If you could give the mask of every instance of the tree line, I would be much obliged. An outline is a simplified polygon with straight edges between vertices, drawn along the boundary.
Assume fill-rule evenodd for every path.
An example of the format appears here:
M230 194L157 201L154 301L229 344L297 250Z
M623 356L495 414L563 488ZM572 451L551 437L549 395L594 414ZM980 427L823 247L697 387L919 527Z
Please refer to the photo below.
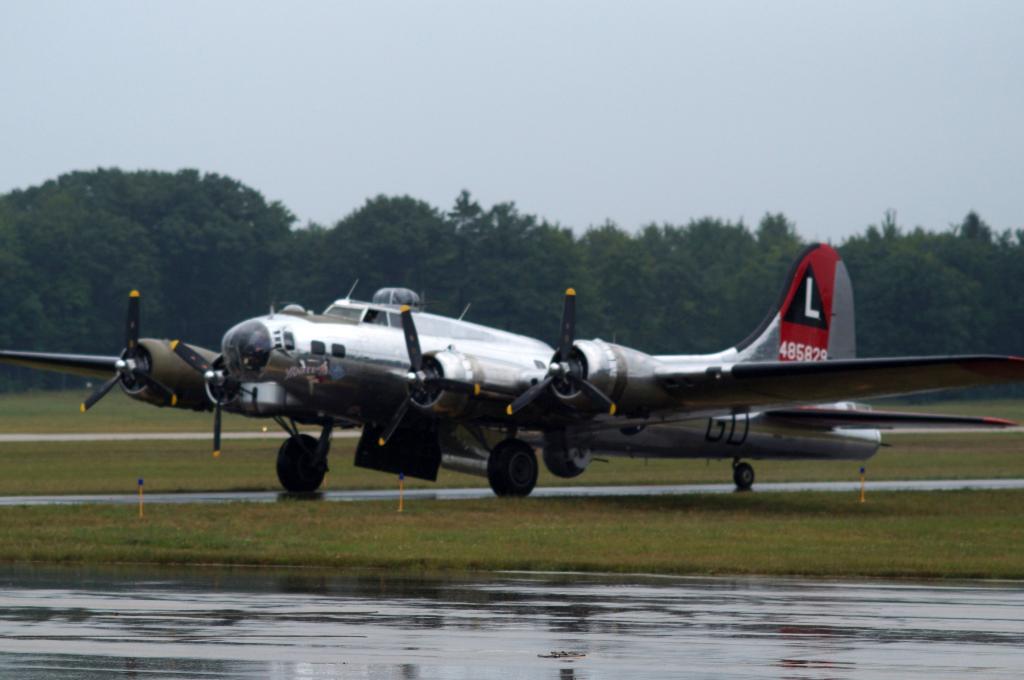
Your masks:
M216 349L225 330L236 322L288 301L320 310L360 280L354 297L369 298L378 287L403 285L424 294L428 311L457 316L469 305L467 319L555 342L564 288L578 290L578 337L602 337L654 353L706 352L728 347L744 337L773 305L790 264L805 243L784 214L766 214L755 226L707 216L681 224L652 224L631 232L611 222L579 232L519 210L512 202L483 207L464 191L445 209L408 196L376 196L331 226L299 224L287 207L230 178L186 169L175 173L104 169L66 174L41 185L0 195L0 348L114 354L124 345L124 312L129 289L142 290L142 335L177 338ZM1024 353L1024 230L998 231L973 212L941 232L900 227L893 212L837 245L854 282L859 353L864 356L979 352ZM2 390L69 384L34 372L6 368L0 375Z

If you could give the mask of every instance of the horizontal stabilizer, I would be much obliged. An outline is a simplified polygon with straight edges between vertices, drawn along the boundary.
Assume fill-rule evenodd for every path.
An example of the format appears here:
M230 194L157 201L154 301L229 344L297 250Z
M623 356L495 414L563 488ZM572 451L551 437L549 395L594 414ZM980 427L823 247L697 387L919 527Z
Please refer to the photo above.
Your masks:
M1008 383L1024 381L1024 357L990 355L906 357L793 362L750 362L687 371L663 370L655 372L664 389L679 398L683 406L692 405L694 410L718 407L757 410L792 404L817 404L848 400L896 396L944 389Z
M969 429L990 430L1018 426L1016 422L999 418L928 414L886 411L856 410L813 407L773 410L763 413L764 417L774 422L795 426L828 429L834 428L896 430L905 429L949 430Z

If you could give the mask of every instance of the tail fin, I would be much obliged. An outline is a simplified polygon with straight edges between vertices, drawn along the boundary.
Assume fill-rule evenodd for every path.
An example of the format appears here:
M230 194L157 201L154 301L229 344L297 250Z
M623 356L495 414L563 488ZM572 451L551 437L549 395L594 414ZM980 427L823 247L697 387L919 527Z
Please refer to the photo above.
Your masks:
M736 347L742 361L811 361L832 358L854 358L856 354L854 304L852 286L847 270L836 251L827 244L813 244L802 252L791 269L777 303L755 331Z

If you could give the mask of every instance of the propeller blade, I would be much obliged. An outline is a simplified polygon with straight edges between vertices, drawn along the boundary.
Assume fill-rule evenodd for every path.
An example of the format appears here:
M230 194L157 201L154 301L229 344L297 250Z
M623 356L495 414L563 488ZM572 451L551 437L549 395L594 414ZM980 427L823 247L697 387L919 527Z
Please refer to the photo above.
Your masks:
M459 392L476 396L480 394L481 388L480 384L464 382L440 377L428 377L424 382L425 386L436 387L442 390L454 392Z
M572 384L582 391L594 403L605 408L610 415L614 415L617 409L616 405L611 399L595 386L591 383L579 377L570 376L570 380Z
M121 374L115 374L113 377L104 383L89 396L85 400L80 406L80 410L83 414L101 399L121 380Z
M125 357L134 357L137 352L139 337L140 307L140 294L138 290L132 290L129 294L129 301L126 322L126 348Z
M200 354L184 343L179 340L173 340L170 344L172 351L188 365L201 374L210 369L210 363L205 360Z
M213 457L219 457L221 452L221 428L222 416L221 403L219 400L215 402L214 413L214 432Z
M422 369L422 354L415 325L411 315L411 308L407 305L403 305L401 309L401 319L408 353L410 361L411 371L418 372Z
M576 292L572 287L566 290L561 322L558 352L560 362L568 362L573 345L575 328L575 302Z
M411 394L404 400L396 411L390 422L380 436L378 440L378 445L382 447L386 445L387 441L394 435L403 420L412 400Z
M550 386L554 379L553 376L549 376L529 388L507 406L506 411L507 415L511 416L520 411L536 399Z
M172 407L177 404L177 397L173 391L143 371L137 369L131 372L135 378L146 384L147 387L158 393L162 394Z

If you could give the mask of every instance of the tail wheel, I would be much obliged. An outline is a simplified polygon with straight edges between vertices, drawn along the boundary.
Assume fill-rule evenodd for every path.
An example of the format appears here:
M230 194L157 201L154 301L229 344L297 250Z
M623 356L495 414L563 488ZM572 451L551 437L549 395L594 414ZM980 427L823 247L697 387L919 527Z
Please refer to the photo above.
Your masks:
M320 487L326 472L326 466L323 460L319 460L316 454L318 439L306 434L302 434L297 437L290 437L283 442L279 450L276 467L279 480L284 488L289 492L306 493L314 491Z
M755 475L753 467L749 464L744 462L740 462L733 465L733 476L735 484L738 490L743 491L747 491L751 489L755 479Z
M492 490L499 496L528 496L535 486L538 474L538 464L536 455L532 447L519 439L506 439L495 446L488 460L488 477Z

